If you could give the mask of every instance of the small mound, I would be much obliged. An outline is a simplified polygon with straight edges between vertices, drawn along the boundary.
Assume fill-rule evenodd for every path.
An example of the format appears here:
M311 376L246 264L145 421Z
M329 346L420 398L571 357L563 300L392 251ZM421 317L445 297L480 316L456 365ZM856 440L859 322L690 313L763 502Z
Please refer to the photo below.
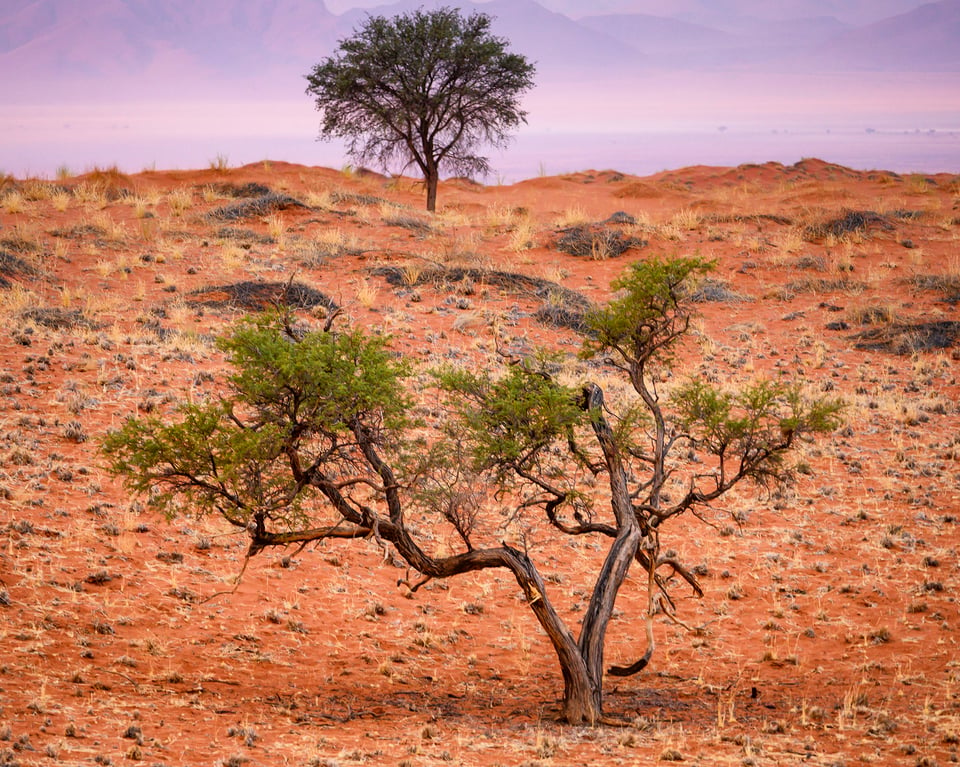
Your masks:
M271 189L266 185L255 182L249 182L241 185L224 182L210 185L210 187L213 191L236 198L257 198L267 196L273 193Z
M108 201L115 201L132 197L133 182L129 176L121 172L116 166L106 168L96 168L91 172L77 177L77 181L101 190Z
M910 324L904 323L896 323L868 329L854 336L857 341L854 348L870 351L880 351L903 355L907 355L919 352L950 348L960 341L960 321L935 321Z
M40 253L42 249L38 240L31 238L26 238L17 232L13 232L9 237L0 238L0 249L22 254L31 254Z
M878 326L894 324L897 320L895 311L889 305L875 304L868 304L868 305L849 310L848 315L850 320L862 326Z
M340 204L364 206L369 206L385 204L389 204L389 200L378 196L355 193L345 193L335 192L331 194L331 199L334 204Z
M357 177L365 179L370 179L378 181L385 182L389 180L388 176L384 175L384 174L366 167L357 167L353 172Z
M276 241L272 236L259 234L253 230L234 227L225 226L219 228L216 232L216 237L224 239L230 239L261 244L274 244Z
M839 175L854 179L862 177L863 174L848 167L829 162L816 158L804 158L791 166L786 170L798 172L805 176L818 179L830 180Z
M916 275L907 281L919 290L934 290L942 293L944 302L951 304L960 303L960 275L954 274L946 274L938 275L929 274L925 275Z
M637 219L633 216L623 211L616 211L601 223L607 224L624 225L637 225Z
M307 205L289 195L277 193L270 193L258 197L222 206L215 209L207 214L208 219L219 221L233 221L253 217L261 217L275 211L293 208L301 208L308 209Z
M97 238L105 237L107 231L102 227L90 224L77 224L69 227L59 227L50 231L51 235L58 238L79 240L87 236L91 236Z
M710 214L704 216L704 222L709 223L723 224L730 223L748 223L759 224L762 222L767 222L780 225L792 225L793 221L791 218L777 214L759 213L746 215L738 214Z
M298 309L305 309L322 306L330 310L338 308L336 303L323 293L301 283L296 282L290 283L244 281L227 285L204 288L194 291L188 299L190 303L212 308L223 309L257 311L280 306Z
M461 189L468 190L478 190L483 188L483 185L479 182L470 177L458 176L446 180L445 184Z
M646 246L646 242L637 238L624 236L622 232L599 225L580 225L560 230L554 244L555 249L573 256L590 258L601 260L620 256L631 248Z
M859 211L851 210L838 217L808 226L804 231L804 239L811 241L817 241L829 236L840 238L850 234L866 232L871 229L880 229L886 231L892 231L895 227L886 216L869 210Z
M690 300L695 303L734 303L751 302L754 298L735 292L726 281L708 278L699 283L690 295Z
M651 199L663 196L662 192L652 185L638 181L627 183L613 192L613 196L619 198L642 199Z
M572 291L562 293L552 293L547 296L545 302L533 313L536 320L545 325L561 328L568 328L580 333L586 332L587 326L585 318L590 306L586 299Z
M866 289L866 284L848 277L839 277L837 278L807 278L788 282L777 290L777 295L783 300L791 300L800 294L817 294L842 292L851 293L861 293Z

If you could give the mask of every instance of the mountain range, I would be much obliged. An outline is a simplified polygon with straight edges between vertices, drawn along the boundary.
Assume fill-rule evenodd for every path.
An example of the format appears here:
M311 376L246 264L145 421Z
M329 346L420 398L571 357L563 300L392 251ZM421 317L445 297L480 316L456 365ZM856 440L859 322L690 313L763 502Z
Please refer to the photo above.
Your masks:
M632 12L605 13L625 7L617 0L591 2L592 14L582 15L583 4L567 0L494 0L482 3L463 1L455 3L465 12L476 10L495 16L494 30L538 65L537 83L559 85L569 81L600 81L647 72L781 71L785 72L878 71L960 72L960 0L944 0L918 5L910 0L790 0L772 4L746 0L676 0L665 16L663 0L631 0ZM213 87L226 97L268 93L285 96L303 95L303 75L370 13L389 15L422 6L449 4L434 0L411 0L335 15L319 0L5 0L0 10L0 97L19 101L44 97L97 99L119 93L182 95L209 93Z
M593 0L588 4L581 0L541 0L541 4L576 19L584 16L633 13L674 18L724 29L743 30L757 21L787 21L806 18L831 17L849 25L863 25L908 12L921 4L924 0L778 0L774 3L767 0L645 0ZM583 12L587 4L590 12Z

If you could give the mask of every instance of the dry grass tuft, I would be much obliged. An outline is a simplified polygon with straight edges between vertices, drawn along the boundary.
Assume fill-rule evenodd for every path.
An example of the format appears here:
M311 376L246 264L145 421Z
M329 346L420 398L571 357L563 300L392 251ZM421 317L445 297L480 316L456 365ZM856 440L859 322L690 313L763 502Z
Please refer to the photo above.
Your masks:
M261 196L222 206L215 209L207 214L208 219L216 221L234 221L256 217L262 217L274 212L295 208L308 208L304 203L286 194L272 192Z
M960 273L953 272L945 274L938 274L914 275L908 279L908 284L919 290L927 290L940 292L947 303L954 304L960 303Z
M320 307L332 310L337 308L337 303L321 292L299 282L255 282L245 281L236 283L200 289L191 294L187 303L220 309L257 311L282 306L305 309Z
M553 244L557 250L578 257L587 257L597 261L620 256L632 248L641 248L648 244L644 240L624 235L621 231L599 225L584 224L560 230Z
M838 241L844 241L852 235L862 235L871 230L879 229L885 231L892 231L894 227L889 218L874 211L866 210L857 211L852 209L839 216L823 221L808 225L803 231L804 240L814 242L832 238Z
M913 323L893 322L864 331L856 335L855 349L887 352L899 355L909 355L921 352L951 348L960 341L960 321L934 321Z

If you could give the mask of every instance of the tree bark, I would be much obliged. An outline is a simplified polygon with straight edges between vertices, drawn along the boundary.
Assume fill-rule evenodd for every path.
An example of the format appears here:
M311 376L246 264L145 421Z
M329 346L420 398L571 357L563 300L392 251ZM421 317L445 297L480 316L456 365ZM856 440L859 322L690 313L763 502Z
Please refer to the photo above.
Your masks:
M557 655L564 681L563 716L569 724L597 724L602 715L600 686L594 683L577 642L553 607L546 595L545 585L533 562L522 552L503 544L503 550L506 554L505 564L513 573L523 591L534 614L549 638Z
M591 384L584 389L584 403L590 414L592 427L602 451L609 476L612 509L616 518L618 533L605 559L582 624L579 645L589 677L594 687L598 707L602 706L603 659L606 634L617 596L636 554L642 538L642 532L633 511L626 474L621 455L612 431L603 414L603 392L598 386Z
M427 191L426 209L430 212L435 212L436 207L437 193L439 177L438 171L431 170L427 172L425 179Z

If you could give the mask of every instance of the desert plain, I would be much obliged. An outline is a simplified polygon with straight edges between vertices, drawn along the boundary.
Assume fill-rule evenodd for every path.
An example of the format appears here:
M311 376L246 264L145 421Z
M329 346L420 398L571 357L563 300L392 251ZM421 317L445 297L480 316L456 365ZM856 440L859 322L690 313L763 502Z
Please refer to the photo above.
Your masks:
M693 765L947 765L960 759L960 561L960 176L853 170L808 158L791 166L689 167L640 178L609 170L536 178L505 187L455 178L441 183L436 215L423 212L423 188L411 179L266 161L234 169L219 160L203 170L125 174L113 168L49 179L0 179L0 765L530 765L683 763ZM844 398L843 427L803 446L796 485L772 496L743 486L700 519L677 523L664 538L701 575L704 597L682 593L677 614L692 631L664 619L656 622L657 652L642 674L605 681L608 726L570 727L557 720L563 680L552 650L509 574L488 571L432 583L414 593L398 582L408 576L372 541L333 541L303 550L271 550L246 560L247 538L213 518L158 516L107 472L97 442L131 415L175 416L176 405L222 392L228 365L212 340L250 312L286 300L306 323L322 324L335 304L339 323L385 330L395 350L425 368L444 362L488 367L500 364L497 346L578 352L577 312L610 296L610 282L634 259L695 253L717 261L716 272L697 289L697 317L673 373L735 384L769 376ZM552 599L575 629L604 550L595 542L560 540L544 531L531 539L545 564ZM607 642L608 662L630 663L644 651L642 573L622 590Z

